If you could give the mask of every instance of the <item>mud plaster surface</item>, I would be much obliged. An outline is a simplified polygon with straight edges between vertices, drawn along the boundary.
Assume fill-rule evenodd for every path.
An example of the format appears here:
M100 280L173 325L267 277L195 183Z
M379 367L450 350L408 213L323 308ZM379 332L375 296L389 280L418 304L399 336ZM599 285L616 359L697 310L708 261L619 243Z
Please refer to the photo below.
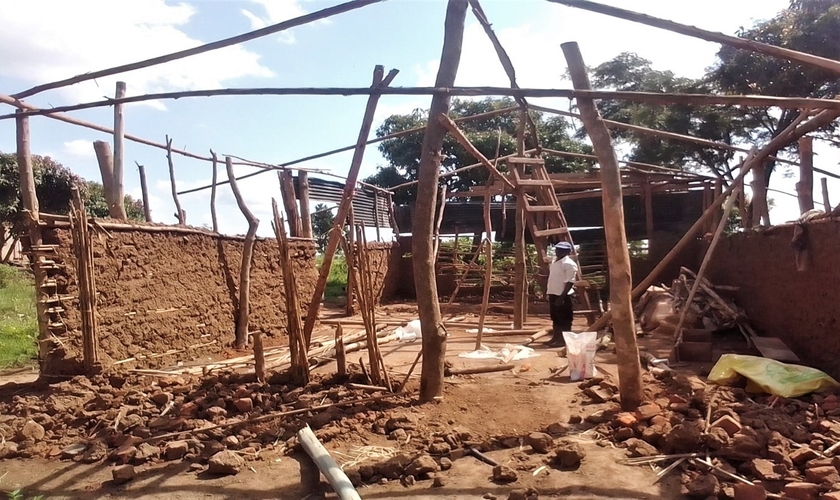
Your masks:
M216 341L214 345L177 354L177 360L190 360L220 353L233 340L238 302L239 275L243 242L235 239L220 239L210 235L154 233L139 231L111 231L109 235L93 233L96 288L98 294L97 313L101 361L105 364L141 354L161 353ZM286 316L282 267L278 257L277 243L273 240L260 240L256 243L251 274L251 300L250 331L264 331L271 343L285 340ZM70 296L64 303L63 321L68 327L53 352L41 365L45 373L60 373L74 370L80 357L81 341L75 262L72 252L71 236L68 230L52 229L45 232L45 243L58 245L57 262L66 266L57 274L58 293ZM314 242L290 241L290 252L295 264L294 278L297 282L304 315L317 277ZM166 356L130 363L129 367L155 367L174 363L176 357Z
M794 251L790 244L793 234L793 226L778 226L765 233L743 233L723 239L716 250L711 263L709 277L714 284L740 286L736 296L737 303L745 309L750 321L764 334L781 338L802 360L803 364L823 369L835 377L840 377L840 359L836 355L840 342L838 335L840 316L837 286L840 281L840 268L835 260L840 253L840 223L830 221L807 224L810 255L810 268L806 271L797 271L794 259Z

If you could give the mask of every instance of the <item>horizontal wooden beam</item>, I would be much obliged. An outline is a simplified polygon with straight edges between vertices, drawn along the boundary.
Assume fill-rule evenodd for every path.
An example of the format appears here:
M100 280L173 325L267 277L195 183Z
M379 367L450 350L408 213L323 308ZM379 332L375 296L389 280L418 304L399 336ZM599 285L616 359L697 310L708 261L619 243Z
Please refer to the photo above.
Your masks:
M744 50L754 52L835 72L840 74L840 61L830 59L814 55L743 38L728 35L674 22L628 10L601 4L585 0L547 0L551 2L594 12L658 28Z
M26 110L24 115L47 115L56 113L111 106L118 104L200 97L261 95L288 96L366 96L377 93L388 95L494 96L507 96L518 97L617 100L655 104L714 105L730 106L775 107L790 109L840 109L840 101L828 99L748 95L683 94L675 93L617 91L609 90L586 90L535 88L479 87L391 87L383 89L372 89L368 87L330 87L320 88L300 87L296 88L230 88L158 93L97 101L37 110ZM0 115L0 120L15 118L14 114ZM14 101L13 105L25 109L17 104L22 101Z

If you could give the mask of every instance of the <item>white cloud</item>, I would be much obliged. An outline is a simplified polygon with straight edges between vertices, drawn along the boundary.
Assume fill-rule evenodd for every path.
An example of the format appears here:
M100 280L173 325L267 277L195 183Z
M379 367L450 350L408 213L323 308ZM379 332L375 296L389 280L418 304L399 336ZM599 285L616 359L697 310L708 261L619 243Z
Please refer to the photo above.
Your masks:
M76 158L91 158L95 157L95 153L92 141L83 139L74 140L63 142L64 152Z
M91 71L144 59L200 45L205 42L189 37L181 28L189 22L196 10L186 3L170 5L164 0L134 0L130 2L114 2L110 0L79 0L72 2L57 2L50 0L28 0L24 2L0 2L0 19L15 20L5 24L0 33L0 76L12 77L35 85ZM128 96L152 92L221 87L223 82L243 77L270 77L274 73L260 64L260 56L239 46L232 46L174 62L79 84L59 90L63 98L72 101L98 100L104 95L113 95L117 79L126 81Z
M252 29L256 30L272 24L276 24L284 21L302 16L307 13L299 0L251 0L252 3L259 5L264 14L261 16L243 8L241 13L250 20ZM278 34L278 39L281 43L290 44L295 43L295 38L292 31L285 31Z

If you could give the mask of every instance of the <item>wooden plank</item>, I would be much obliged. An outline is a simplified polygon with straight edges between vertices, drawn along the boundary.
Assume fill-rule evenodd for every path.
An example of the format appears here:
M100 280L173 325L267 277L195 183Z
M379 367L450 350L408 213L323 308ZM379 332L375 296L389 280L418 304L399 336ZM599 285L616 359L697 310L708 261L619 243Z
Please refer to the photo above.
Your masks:
M509 164L532 165L544 165L545 161L541 158L534 158L515 156L517 157L512 157L506 160Z
M552 228L541 230L532 231L532 235L538 238L542 238L547 236L567 234L569 232L567 228L563 227L561 228Z
M554 184L553 180L531 179L523 179L515 181L517 185L525 187L534 186L553 186Z
M556 212L559 210L559 206L545 205L527 205L525 208L526 211L531 212Z

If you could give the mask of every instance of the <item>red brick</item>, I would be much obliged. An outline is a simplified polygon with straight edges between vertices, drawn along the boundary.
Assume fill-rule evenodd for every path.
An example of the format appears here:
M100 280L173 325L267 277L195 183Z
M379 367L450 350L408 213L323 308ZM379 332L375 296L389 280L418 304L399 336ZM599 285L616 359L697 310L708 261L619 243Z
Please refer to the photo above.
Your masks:
M819 493L819 486L816 484L804 482L795 482L785 485L784 492L784 498L787 498L791 500L817 500Z
M734 483L734 500L766 500L766 493L763 486L757 484L751 485L740 483Z
M724 429L730 437L735 435L736 433L740 431L742 427L740 423L732 417L728 415L725 415L712 423L710 427L718 427Z
M637 418L641 421L647 421L656 416L660 414L662 410L660 406L655 404L648 404L641 406L637 409L636 414Z
M623 412L618 414L615 419L615 423L616 423L621 427L627 427L625 428L633 427L638 421L635 415L627 412Z
M801 465L805 463L818 457L817 453L813 449L806 447L798 448L792 451L789 456L792 462L796 465Z

